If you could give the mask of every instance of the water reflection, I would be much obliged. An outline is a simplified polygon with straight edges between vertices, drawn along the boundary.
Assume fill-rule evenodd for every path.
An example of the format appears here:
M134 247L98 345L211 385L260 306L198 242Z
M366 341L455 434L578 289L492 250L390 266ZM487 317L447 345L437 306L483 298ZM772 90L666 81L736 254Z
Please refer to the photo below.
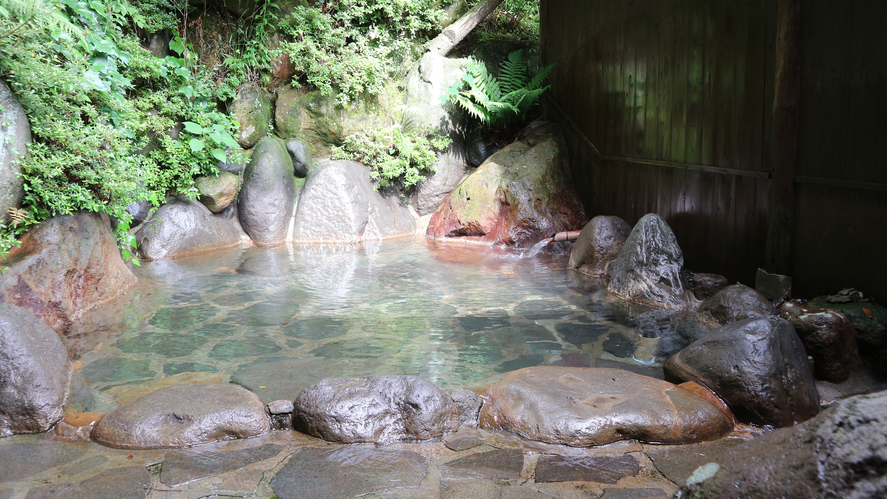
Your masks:
M637 319L604 295L599 281L564 270L565 255L546 251L532 258L486 248L436 246L408 238L365 246L290 246L231 250L195 257L146 263L135 271L141 280L127 304L103 311L104 339L85 348L72 345L88 383L112 397L139 383L155 383L158 378L217 373L258 393L265 401L295 397L301 389L324 378L379 374L417 374L448 390L477 386L504 372L532 365L594 366L602 362L638 366L632 359L641 342L638 330L657 322ZM650 362L648 356L637 356L639 361Z

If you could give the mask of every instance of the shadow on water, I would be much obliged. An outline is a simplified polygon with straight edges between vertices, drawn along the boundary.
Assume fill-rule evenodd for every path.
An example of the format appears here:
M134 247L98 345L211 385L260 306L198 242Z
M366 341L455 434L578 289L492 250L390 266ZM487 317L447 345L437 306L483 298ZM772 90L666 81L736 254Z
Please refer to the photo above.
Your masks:
M160 383L209 379L236 382L256 392L264 400L293 399L301 389L324 378L380 374L411 374L421 376L446 390L479 386L511 370L534 365L597 366L645 369L661 378L661 368L636 355L657 319L647 318L606 297L600 281L565 269L565 244L550 244L533 256L512 250L438 245L410 238L363 246L287 246L230 250L182 259L148 262L136 270L140 283L119 305L94 313L90 320L102 326L68 343L87 381L115 402Z

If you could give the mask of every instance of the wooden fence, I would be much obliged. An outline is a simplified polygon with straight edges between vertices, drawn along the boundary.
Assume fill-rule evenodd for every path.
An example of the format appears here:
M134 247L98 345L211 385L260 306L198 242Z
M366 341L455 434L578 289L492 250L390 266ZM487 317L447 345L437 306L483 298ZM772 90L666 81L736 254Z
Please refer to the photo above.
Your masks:
M646 212L660 213L674 229L691 270L716 272L752 285L757 267L794 275L796 296L811 296L853 286L887 300L887 222L887 174L882 153L887 144L887 3L882 0L805 0L741 0L629 0L617 2L598 0L542 0L542 63L556 63L545 114L563 124L571 153L572 172L589 215L613 214L633 223Z

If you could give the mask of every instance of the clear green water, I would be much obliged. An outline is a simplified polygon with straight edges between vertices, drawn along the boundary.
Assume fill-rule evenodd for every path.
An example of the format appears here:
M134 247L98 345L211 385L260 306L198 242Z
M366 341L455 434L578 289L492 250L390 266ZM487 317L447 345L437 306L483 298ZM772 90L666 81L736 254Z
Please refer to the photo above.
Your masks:
M95 332L70 344L85 380L112 400L132 396L125 394L165 382L235 382L257 392L264 401L294 398L301 389L324 378L382 374L412 374L426 378L446 390L475 387L505 372L532 365L609 366L648 369L631 361L643 339L635 329L615 322L619 314L601 297L600 282L564 268L566 255L543 253L532 258L480 248L435 247L419 240L405 239L358 247L290 246L230 250L185 259L150 262L134 270L140 282L122 301L90 318Z

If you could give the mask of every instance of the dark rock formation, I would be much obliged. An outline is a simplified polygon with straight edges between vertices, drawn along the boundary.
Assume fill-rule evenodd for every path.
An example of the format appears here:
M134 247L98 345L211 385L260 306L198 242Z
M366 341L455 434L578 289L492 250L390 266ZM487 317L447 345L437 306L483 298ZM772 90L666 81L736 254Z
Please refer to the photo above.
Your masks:
M435 238L456 238L472 241L528 247L557 232L574 229L584 224L587 220L571 181L563 135L553 123L543 123L529 129L518 141L505 147L470 175L444 200L431 217L427 234Z
M706 300L729 285L729 280L722 275L710 273L699 273L693 275L691 283L693 292L695 296L698 300Z
M608 264L617 257L631 231L631 227L619 217L602 215L593 218L583 229L573 245L569 256L568 267L593 276L605 276Z
M774 314L775 310L770 301L761 294L750 287L740 284L734 284L721 290L703 302L697 310L698 319L710 327L718 327L745 318L750 318L754 316L766 316Z
M231 112L240 124L240 128L236 138L239 144L245 149L249 149L255 146L261 138L265 137L271 124L272 107L270 99L263 89L250 84L244 84L237 89L235 98L233 102Z
M62 418L73 369L68 359L67 350L56 333L42 322L29 310L0 302L0 437L20 433L33 433L46 431Z
M499 382L485 389L482 394L486 402L481 410L480 423L482 428L504 430L532 440L575 446L600 445L624 439L637 439L645 442L668 443L685 443L719 438L732 430L732 422L713 405L701 397L670 383L619 369L540 366L527 368L509 373Z
M688 291L681 274L684 262L682 252L671 229L663 219L655 214L648 214L641 218L632 230L617 258L611 262L608 268L608 291L631 301L651 306L675 310L686 309L689 304Z
M152 392L122 406L109 413L97 423L92 432L92 439L108 446L131 449L173 448L184 447L237 438L246 438L260 435L270 431L270 421L264 406L256 395L241 387L234 385L175 385Z
M387 237L410 234L415 231L414 218L395 196L383 196L373 189L367 169L361 164L348 161L329 161L320 165L311 172L300 195L294 222L293 239L297 241L311 242L350 243L366 240L376 240Z
M0 301L29 309L44 322L58 332L64 334L73 332L76 328L76 321L84 311L116 300L138 281L123 261L111 230L108 218L95 214L81 212L77 214L50 218L30 230L22 237L20 246L11 250L5 262L8 266L0 277Z
M302 391L295 401L294 426L297 430L331 441L344 443L367 442L387 442L401 440L425 440L439 437L455 428L458 410L451 398L431 383L414 376L368 376L357 378L338 378L326 379Z
M214 215L201 203L183 198L178 198L171 203L161 206L152 218L143 225L136 234L139 254L142 259L151 260L181 256L230 247L240 244L244 235L236 218L227 218L222 215Z
M310 148L305 144L298 140L293 139L286 142L286 148L290 155L293 165L293 172L296 177L301 178L305 178L312 166L312 158Z
M791 302L784 302L779 310L780 315L792 324L802 341L808 354L813 358L815 378L835 383L841 383L847 380L857 355L855 336L855 332L846 316L837 311L806 306Z
M293 211L295 186L294 185L292 160L282 140L271 137L264 137L258 143L244 172L243 184L238 200L238 211L242 228L257 245L272 245L286 241L288 228Z
M721 397L740 420L756 424L783 427L808 419L819 411L819 400L812 373L803 344L790 323L782 319L773 317L743 320L721 327L682 350L665 363L667 378L696 382L709 388Z

